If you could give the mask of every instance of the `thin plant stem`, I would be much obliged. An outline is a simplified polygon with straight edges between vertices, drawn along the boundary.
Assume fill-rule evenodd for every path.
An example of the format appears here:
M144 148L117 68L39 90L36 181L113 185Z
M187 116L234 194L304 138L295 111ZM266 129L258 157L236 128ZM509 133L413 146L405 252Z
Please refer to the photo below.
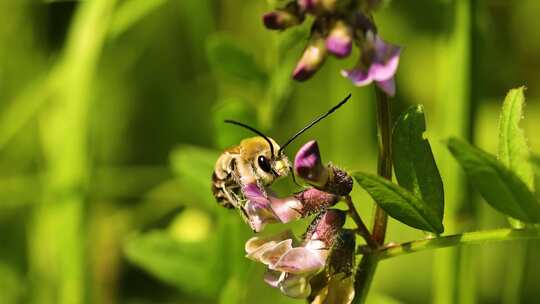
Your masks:
M377 107L378 142L378 167L377 171L378 175L390 180L392 179L391 139L392 119L391 108L391 104L386 94L376 87ZM374 219L373 237L379 244L383 244L385 238L387 222L387 215L381 208L377 206Z
M349 212L348 212L351 217L355 222L357 226L357 228L356 232L362 237L363 237L369 247L373 249L378 249L379 245L372 237L369 231L369 230L362 220L358 213L350 196L350 195L345 196L345 200L348 206L349 210Z
M392 177L391 138L392 121L391 106L390 100L386 94L376 87L377 111L378 143L378 164L377 171L378 175L390 180ZM355 297L352 304L364 303L367 297L376 269L379 259L378 255L368 253L363 256L355 275ZM374 240L378 245L383 245L386 233L387 221L388 217L384 210L377 206L375 212L372 236Z
M433 249L483 243L487 242L519 240L536 239L540 239L540 231L536 229L531 229L526 228L522 229L497 229L493 230L469 232L465 233L418 240L397 244L389 244L372 253L377 256L378 260L382 260L407 254Z

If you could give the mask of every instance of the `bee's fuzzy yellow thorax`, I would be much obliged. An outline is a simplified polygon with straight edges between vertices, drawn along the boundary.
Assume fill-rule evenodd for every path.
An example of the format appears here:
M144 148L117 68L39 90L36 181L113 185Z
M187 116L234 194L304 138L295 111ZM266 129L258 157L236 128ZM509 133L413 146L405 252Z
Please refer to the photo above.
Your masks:
M240 146L240 153L242 154L242 158L246 160L254 160L259 155L263 154L269 158L272 156L268 142L264 138L260 137L251 137L253 138L248 138L241 141ZM280 147L273 139L269 138L273 145L274 153L277 153Z

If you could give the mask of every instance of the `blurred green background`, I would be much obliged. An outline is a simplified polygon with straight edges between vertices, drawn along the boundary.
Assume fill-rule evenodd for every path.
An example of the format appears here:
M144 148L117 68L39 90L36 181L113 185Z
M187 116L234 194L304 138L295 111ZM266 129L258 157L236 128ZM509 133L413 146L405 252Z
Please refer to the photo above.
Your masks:
M1 0L0 5L0 195L0 303L302 303L284 297L262 281L263 267L244 258L243 244L251 234L236 214L217 206L210 194L211 169L220 150L252 134L221 123L225 117L256 125L279 142L351 92L354 98L341 110L289 146L289 157L308 139L318 139L324 159L350 170L376 171L376 136L373 88L355 88L338 72L355 64L358 53L342 61L330 57L314 78L304 83L293 83L289 76L307 38L307 26L281 33L264 30L259 16L271 9L274 1L217 0L115 0L61 1ZM426 106L428 132L446 188L445 234L508 226L505 218L488 207L468 186L442 142L451 135L467 138L493 154L496 150L498 113L507 89L522 85L528 86L525 126L532 151L540 152L540 139L535 132L540 126L540 18L539 0L417 0L413 1L388 1L375 17L382 37L403 47L394 106L396 116L410 104L420 103ZM379 267L369 302L376 303L531 303L540 297L540 242L497 244L425 252L384 261ZM422 233L391 220L387 241L402 241L424 237ZM365 193L356 188L353 193L364 220L370 221L373 205ZM289 181L281 181L275 188L283 195L296 190ZM306 221L288 225L301 234Z

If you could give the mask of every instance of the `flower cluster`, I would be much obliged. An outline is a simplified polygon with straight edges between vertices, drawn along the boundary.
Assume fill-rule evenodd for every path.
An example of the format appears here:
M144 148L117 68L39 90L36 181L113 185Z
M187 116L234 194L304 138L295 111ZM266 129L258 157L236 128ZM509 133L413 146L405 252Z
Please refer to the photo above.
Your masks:
M268 268L265 275L265 280L269 285L280 289L285 295L295 298L312 298L314 303L323 303L325 298L346 295L346 301L334 302L330 303L349 303L352 298L352 260L354 256L354 236L348 238L341 228L345 222L345 212L337 209L329 209L316 217L308 229L302 241L298 241L290 231L285 232L269 237L254 237L247 241L245 248L248 258L265 264ZM341 235L346 237L340 240ZM337 285L335 289L331 287Z
M248 258L262 263L267 266L265 281L271 286L277 288L286 295L295 298L306 298L312 303L350 303L354 293L352 287L352 271L354 262L355 238L354 233L343 229L347 212L332 208L344 195L348 195L352 189L352 179L346 172L332 165L323 165L317 143L312 140L302 147L296 155L294 169L297 175L313 186L286 198L279 198L268 189L263 189L256 184L247 184L241 189L246 199L245 208L250 225L254 231L259 232L269 223L287 223L313 214L317 215L300 241L289 231L266 237L256 236L247 241L245 248Z
M263 23L268 29L277 30L283 30L302 23L308 14L314 18L311 30L310 40L304 51L293 72L293 78L300 81L309 79L322 65L329 54L339 58L344 58L350 55L354 44L359 48L361 53L358 63L354 68L342 71L342 75L349 78L356 86L363 86L373 82L389 96L395 95L395 85L394 78L399 62L400 50L398 46L387 43L380 38L370 13L379 5L379 0L292 0L283 7L263 15Z

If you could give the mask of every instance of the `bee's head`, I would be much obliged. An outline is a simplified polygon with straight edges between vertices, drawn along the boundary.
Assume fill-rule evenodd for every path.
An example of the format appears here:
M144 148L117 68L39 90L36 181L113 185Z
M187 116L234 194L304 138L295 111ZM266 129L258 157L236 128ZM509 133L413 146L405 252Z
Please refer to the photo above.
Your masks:
M241 149L242 158L250 163L259 180L263 182L264 185L270 185L278 178L289 175L291 165L286 155L282 153L277 155L275 151L279 151L280 147L272 138L252 137L243 140L240 145Z

